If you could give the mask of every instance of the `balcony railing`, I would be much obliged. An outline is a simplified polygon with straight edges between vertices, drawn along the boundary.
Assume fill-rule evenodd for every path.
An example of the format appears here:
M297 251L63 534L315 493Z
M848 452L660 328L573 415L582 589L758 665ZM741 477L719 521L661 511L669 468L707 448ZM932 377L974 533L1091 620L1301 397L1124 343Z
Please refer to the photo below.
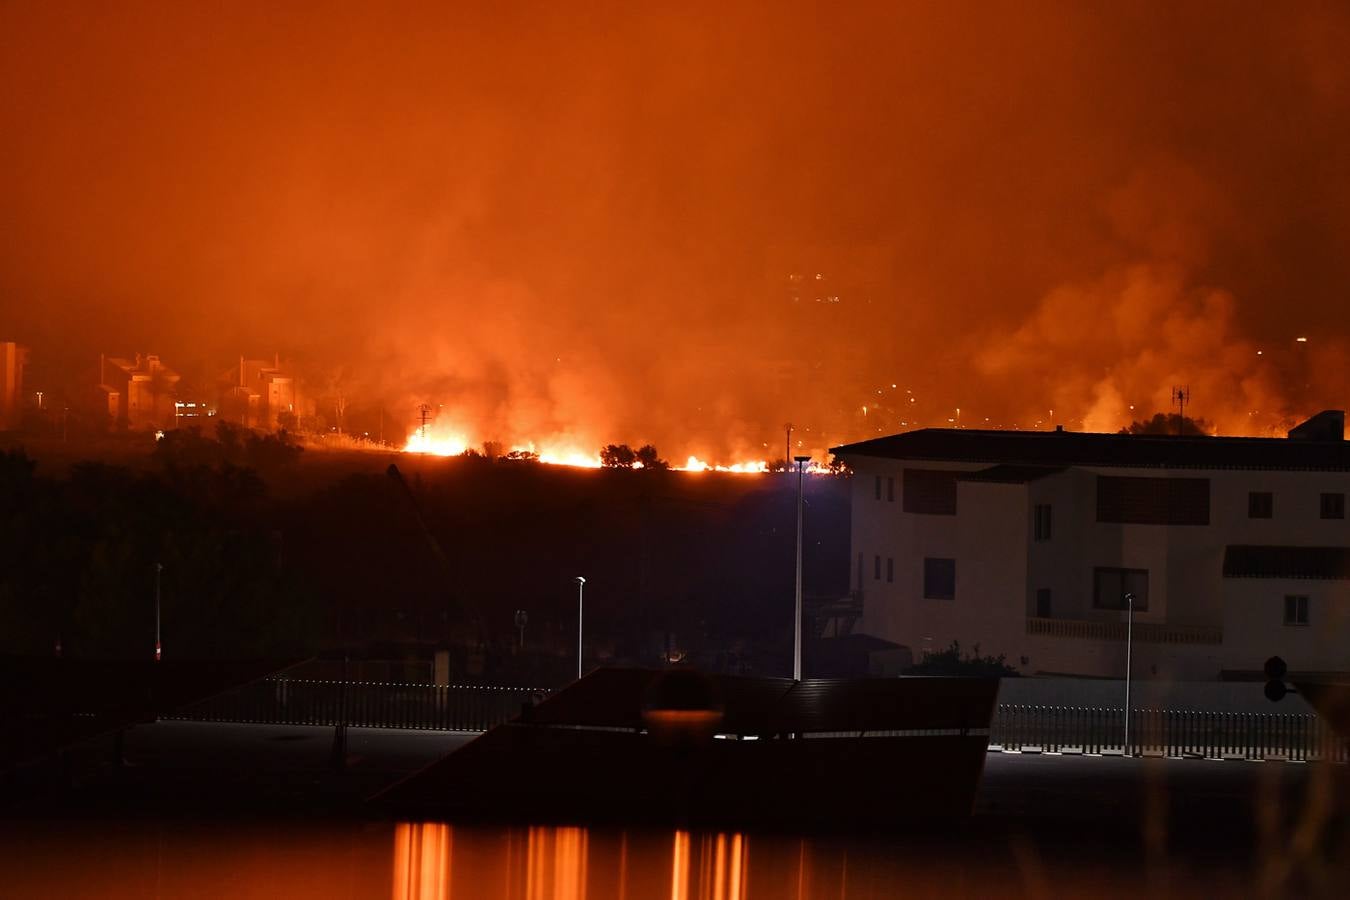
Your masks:
M1127 624L1123 622L1105 622L1037 617L1028 617L1026 621L1026 634L1063 638L1125 642L1127 635ZM1222 627L1184 626L1142 622L1136 622L1133 626L1133 640L1148 643L1194 645L1217 645L1223 643Z

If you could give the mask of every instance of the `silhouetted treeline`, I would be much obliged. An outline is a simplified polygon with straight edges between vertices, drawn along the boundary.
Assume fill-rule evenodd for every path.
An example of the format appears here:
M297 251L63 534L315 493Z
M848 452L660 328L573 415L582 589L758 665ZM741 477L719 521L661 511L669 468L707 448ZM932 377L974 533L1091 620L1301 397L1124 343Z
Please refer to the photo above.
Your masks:
M86 462L52 478L19 451L0 459L0 652L50 655L59 639L65 655L142 657L153 652L155 566L162 563L162 629L166 655L185 657L291 656L320 652L429 658L436 647L452 648L456 677L543 677L575 670L576 575L586 575L586 665L684 658L712 668L780 674L789 668L796 477L581 470L516 459L399 457L414 499L446 557L443 563L431 550L406 494L382 472L389 458L370 454L300 454L287 440L225 429L215 438L192 432L170 432L154 447L152 464L135 470ZM821 477L807 480L805 573L808 593L840 594L848 590L848 483ZM513 619L517 608L529 614L523 651Z
M1208 436L1215 432L1212 424L1203 419L1198 419L1173 413L1169 414L1158 413L1146 420L1137 420L1120 430L1119 434L1144 435L1163 435Z
M0 455L0 649L8 653L51 655L58 653L90 657L147 657L153 653L156 565L161 565L161 627L166 654L198 658L290 655L307 651L316 641L317 606L301 580L283 565L282 536L268 516L265 484L255 471L228 464L167 466L162 472L141 472L95 463L78 464L62 479L45 478L20 450Z

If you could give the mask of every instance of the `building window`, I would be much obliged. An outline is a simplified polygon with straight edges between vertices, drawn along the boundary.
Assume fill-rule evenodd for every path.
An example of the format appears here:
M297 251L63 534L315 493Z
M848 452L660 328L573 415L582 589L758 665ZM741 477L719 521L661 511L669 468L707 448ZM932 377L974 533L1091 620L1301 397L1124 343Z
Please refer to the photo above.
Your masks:
M1248 513L1249 518L1258 519L1273 519L1273 494L1269 492L1249 492Z
M1210 481L1204 478L1174 478L1097 476L1097 521L1103 523L1208 526L1210 511Z
M1047 504L1035 504L1034 509L1034 521L1033 525L1034 541L1047 541L1051 539L1052 529L1051 505Z
M1036 616L1042 618L1050 618L1052 614L1051 607L1051 589L1045 588L1039 588L1036 593Z
M894 502L895 498L895 481L894 477L887 477L887 498L888 502Z
M1286 595L1284 599L1284 624L1288 626L1305 626L1309 624L1309 598L1305 595Z
M875 500L881 500L881 488L882 480L880 475L875 476Z
M865 558L864 553L860 552L859 551L857 559L857 589L862 592L862 584L864 577L864 562Z
M912 469L906 468L903 472L903 510L908 513L939 515L955 515L957 511L957 487L955 471Z
M894 579L894 558L887 558L886 567L886 581L889 583L893 583Z
M881 557L877 554L874 558L874 580L881 580Z
M1148 570L1107 567L1096 567L1094 571L1094 608L1109 610L1126 610L1128 606L1126 599L1126 594L1132 594L1134 598L1133 607L1135 611L1146 611L1148 607Z
M926 599L954 600L956 581L956 560L948 558L924 558L924 595Z
M1345 493L1321 493L1320 498L1320 515L1322 519L1345 519Z

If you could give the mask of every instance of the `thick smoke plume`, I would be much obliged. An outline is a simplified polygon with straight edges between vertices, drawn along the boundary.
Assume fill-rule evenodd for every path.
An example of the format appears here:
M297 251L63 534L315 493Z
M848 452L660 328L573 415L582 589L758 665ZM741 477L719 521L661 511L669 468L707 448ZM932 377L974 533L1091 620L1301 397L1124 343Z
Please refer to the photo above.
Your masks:
M340 382L356 410L383 408L404 429L424 402L473 442L656 443L668 458L759 459L781 457L785 421L805 450L918 425L1118 427L1166 408L1172 384L1191 387L1194 412L1226 432L1268 433L1320 407L1347 405L1345 289L1350 282L1350 12L1335 4L946 4L682 8L518 6L336 5L320 13L256 3L216 7L153 2L109 5L4 4L0 17L0 337L32 347L31 384L77 396L92 383L98 353L156 352L201 385L243 354L295 359L319 389Z

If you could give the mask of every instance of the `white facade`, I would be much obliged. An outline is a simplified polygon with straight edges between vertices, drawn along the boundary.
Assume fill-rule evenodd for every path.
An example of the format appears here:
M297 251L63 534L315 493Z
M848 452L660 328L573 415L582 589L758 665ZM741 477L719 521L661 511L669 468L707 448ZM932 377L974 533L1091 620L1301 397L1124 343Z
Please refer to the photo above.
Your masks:
M864 597L860 631L911 647L917 657L959 642L964 650L999 656L1024 673L1123 677L1126 613L1118 608L1125 583L1145 597L1134 615L1133 674L1140 678L1212 679L1224 672L1256 672L1270 655L1281 655L1296 672L1350 672L1350 572L1336 560L1350 561L1350 519L1323 517L1337 506L1322 494L1350 496L1350 467L1291 468L1312 458L1339 460L1342 446L1310 454L1292 441L1244 442L1218 438L1170 439L1189 444L1184 466L1133 465L1130 442L1169 439L1076 435L1062 446L1056 433L998 433L993 451L1015 447L1015 458L1000 459L980 446L982 433L928 430L836 449L854 469L852 508L853 581ZM1237 577L1242 566L1280 558L1290 548L1324 548L1315 567L1296 560L1268 577ZM942 474L954 474L954 511L945 505ZM1232 468L1233 459L1264 458L1270 468ZM1270 494L1270 518L1253 518L1265 501L1250 494ZM1203 468L1203 455L1212 447L1216 452L1212 468ZM1125 492L1117 506L1101 490ZM925 490L943 511L923 507ZM1142 524L1161 510L1168 521ZM907 469L913 495L906 502ZM954 569L954 592L946 577Z

